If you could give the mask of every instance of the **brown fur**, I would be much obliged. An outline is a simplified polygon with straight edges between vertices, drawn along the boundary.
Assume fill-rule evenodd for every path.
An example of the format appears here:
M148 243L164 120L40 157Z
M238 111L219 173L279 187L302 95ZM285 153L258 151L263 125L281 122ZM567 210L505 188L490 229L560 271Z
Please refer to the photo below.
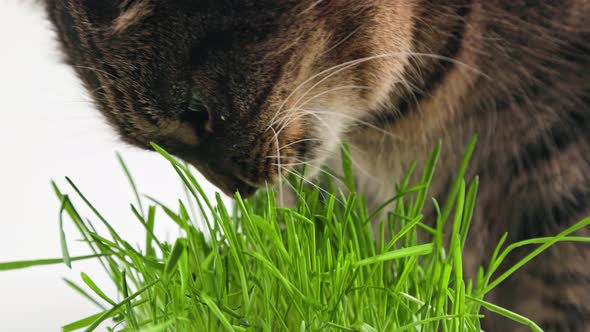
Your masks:
M132 4L131 4L129 8L125 9L115 20L112 25L113 32L116 34L120 33L124 33L128 28L141 24L142 20L146 18L152 14L153 6L150 1L138 1Z
M398 181L412 160L424 161L433 145L442 140L446 148L432 188L440 199L459 164L462 148L475 132L481 137L468 177L479 175L482 187L465 261L467 274L473 278L477 266L484 264L503 232L510 232L510 241L554 234L590 212L590 164L589 160L590 100L590 0L533 1L515 0L399 0L270 0L134 1L46 0L49 17L54 23L68 61L75 68L108 121L119 130L124 140L147 149L151 140L194 165L225 192L250 194L267 182L275 182L303 161L313 171L331 162L342 138L351 143L360 189L370 201L379 202L393 194L393 183ZM547 331L590 331L590 269L590 249L587 245L559 244L502 285L488 299L537 320ZM517 331L517 326L492 314L484 322L488 331ZM203 104L195 111L188 111L194 90Z

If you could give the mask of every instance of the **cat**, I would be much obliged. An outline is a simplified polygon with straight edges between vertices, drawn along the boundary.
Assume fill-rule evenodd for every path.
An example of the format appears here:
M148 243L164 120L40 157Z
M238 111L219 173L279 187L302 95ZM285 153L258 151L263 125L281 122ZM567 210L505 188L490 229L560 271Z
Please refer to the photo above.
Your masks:
M480 136L467 179L479 176L481 188L465 258L465 273L473 278L477 267L484 264L505 231L509 233L508 242L555 234L590 213L590 0L363 0L127 0L43 0L50 20L54 25L67 62L75 69L99 110L125 141L148 150L152 141L193 165L225 193L248 196L267 183L276 183L305 163L312 178L322 166L334 164L342 140L349 142L360 192L371 202L381 202L394 194L394 186L413 160L425 162L430 150L440 141L446 146L433 183L433 196L443 195L460 164L463 149L474 133ZM546 331L590 331L590 247L585 244L560 243L527 265L492 293L487 300L531 318ZM486 331L524 331L528 329L489 312L483 322ZM587 229L578 235L589 236Z

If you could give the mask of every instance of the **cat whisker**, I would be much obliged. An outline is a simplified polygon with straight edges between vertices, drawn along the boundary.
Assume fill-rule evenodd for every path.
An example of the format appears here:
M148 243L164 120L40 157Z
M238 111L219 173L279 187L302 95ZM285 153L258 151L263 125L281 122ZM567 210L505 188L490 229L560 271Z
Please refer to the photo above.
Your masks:
M292 184L291 185L290 181L285 181L286 185L290 188L297 197L298 200L300 197L300 195L298 195L299 190ZM303 201L304 204L309 211L310 209L310 208L306 201ZM283 187L279 187L279 190L282 194L283 190ZM285 204L283 201L279 201L282 206L285 206Z
M398 140L404 140L401 136L394 134L370 122L350 116L351 115L341 113L328 111L321 111L301 109L306 113L323 114L333 115L345 118L354 122L352 123L368 127L377 131L381 133L390 138Z
M279 135L286 127L295 120L299 119L304 116L298 113L299 108L294 108L287 111L289 113L283 118L277 122L282 124L278 131ZM341 90L352 89L369 89L369 87L361 86L349 85L351 86L344 86L338 87L319 93L302 103L301 107L303 107L312 101L320 97L333 92Z
M280 105L275 114L271 120L271 124L280 113L286 104L293 96L297 91L316 78L326 74L328 75L315 84L302 95L304 96L328 79L343 71L363 63L374 60L397 57L429 58L448 62L462 66L488 79L492 78L480 70L461 61L448 57L431 53L409 52L394 52L392 53L388 53L366 57L348 61L326 69L312 76L304 81L295 88L291 92ZM296 105L299 102L295 102Z
M351 61L353 62L358 60L349 61L326 69L318 73L313 75L301 83L291 91L291 93L286 97L278 108L270 122L272 123L280 113L286 104L293 96L300 89L306 84L310 82L316 78L328 73L333 70L349 65Z
M280 113L286 104L294 94L306 84L310 82L314 79L328 73L333 70L336 70L341 67L346 67L351 65L347 61L345 63L331 67L325 70L324 70L317 74L313 75L309 78L300 84L287 96L283 102L279 107L277 111L271 120L272 123ZM304 94L304 97L311 90L315 89L317 82L313 87ZM325 78L319 81L321 82L325 81ZM332 76L329 73L328 78ZM294 103L298 105L298 102Z
M351 67L356 64L346 64L345 68L341 68L323 78L306 91L303 94L295 103L296 106L290 109L298 109L298 105L300 102L303 106L308 103L312 100L318 97L331 92L344 88L349 88L347 87L340 87L323 92L309 99L305 102L301 103L304 98L316 88L328 79L334 75ZM358 87L361 88L369 89L369 87ZM274 115L278 115L279 111ZM338 67L335 66L329 69ZM272 119L276 119L274 116ZM285 121L282 118L281 121ZM281 104L281 109L283 106ZM286 97L289 98L290 96Z
M310 82L314 79L321 76L321 75L328 74L333 70L337 70L341 67L351 67L350 62L346 62L341 64L328 68L312 76L300 84L294 89L292 91L285 99L281 104L275 113L271 120L271 124L273 124L278 116L280 115L284 107L288 101L292 98L294 94L306 84ZM310 92L317 87L318 83L304 93L302 97L298 101L305 97ZM329 76L320 80L320 83L324 81L332 75L330 74ZM297 102L294 104L296 105L299 103ZM296 108L295 106L291 108Z
M92 71L96 73L100 73L105 75L117 81L121 80L113 74L101 69L95 67L85 66L75 65L72 67L76 68L88 70Z
M286 167L293 167L306 165L306 164L321 160L321 158L320 158L305 160L294 158L296 162L292 163L282 163L281 166ZM271 159L276 158L276 156L267 156L265 157ZM273 165L277 165L279 164L273 163Z
M284 169L292 175L306 183L319 190L320 195L321 195L324 200L326 199L326 195L329 196L333 196L335 195L322 188L318 185L307 179L303 176L296 172L290 169ZM338 202L338 203L343 204L343 202L337 198L334 199Z
M357 28L344 37L338 42L328 49L320 54L321 55L319 56L324 55L329 53L344 43L360 30L361 27L357 27Z
M366 90L370 89L369 87L361 86L349 85L351 86L344 86L338 87L324 91L315 95L303 102L301 106L295 107L286 111L290 113L294 116L295 116L297 110L301 107L303 107L308 104L312 101L323 96L340 90L357 89L362 90ZM285 119L291 120L286 116L279 121L278 120L279 123L283 122L283 123L287 120ZM283 127L284 127L288 124L283 124L281 128L279 129L279 133L282 131Z
M342 144L344 143L340 137L331 129L325 121L325 120L321 118L318 114L311 113L307 113L312 116L313 116L318 119L319 122L325 127L327 132L332 135L334 139ZM370 172L366 170L353 159L355 158L350 158L351 161L356 168L365 175L372 178L373 177L370 173ZM356 148L354 146L350 146L351 150Z
M303 166L318 170L319 172L327 175L331 178L337 181L343 185L345 185L344 181L337 175L336 174L331 172L327 169L325 167L313 165L312 162L320 159L313 160L309 160L305 161L297 158L294 159L299 162L295 163L287 164L283 164L283 166L287 167L292 167Z
M300 107L302 107L304 106L313 100L333 92L341 90L356 89L370 89L369 87L354 85L346 85L324 91L310 98L303 103ZM295 106L285 111L286 114L284 118L278 119L271 123L271 125L278 123L284 122L287 117L291 112L293 110L297 110L299 107Z
M277 168L277 174L279 181L279 185L281 185L283 181L282 171L283 167L281 165L281 161L280 146L280 142L279 137L277 133L274 128L271 127L272 131L273 131L274 137L273 137L276 143L277 151L277 158L276 158L278 163ZM279 198L282 203L283 200L283 194L281 191L279 194Z
M302 11L301 11L300 15L305 14L306 14L314 8L318 6L318 5L324 1L325 0L317 0L305 9Z
M99 86L101 87L98 87L94 89L88 91L87 94L88 95L92 95L92 94L101 90L103 90L106 88L103 86Z
M310 113L303 113L308 114L316 118L326 129L331 136L337 141L343 144L343 142L339 136L330 128L323 118L321 118L318 114ZM370 172L366 170L360 165L351 157L351 161L356 168L362 173L366 176L371 178L373 177ZM308 160L307 162L309 163L322 160L324 158L320 158L315 160ZM334 154L334 151L325 151L324 154ZM276 158L276 156L268 156L271 158ZM355 149L354 146L350 146L351 149ZM300 115L303 116L304 114Z
M305 142L316 141L322 141L318 138L306 138L298 140L297 140L288 144L284 145L278 149L280 151L291 146L301 143Z
M319 172L324 174L328 176L332 179L337 181L339 183L345 187L346 186L345 182L341 179L341 177L334 173L324 167L318 166L308 163L304 161L300 161L307 167L309 167L313 169L317 169Z

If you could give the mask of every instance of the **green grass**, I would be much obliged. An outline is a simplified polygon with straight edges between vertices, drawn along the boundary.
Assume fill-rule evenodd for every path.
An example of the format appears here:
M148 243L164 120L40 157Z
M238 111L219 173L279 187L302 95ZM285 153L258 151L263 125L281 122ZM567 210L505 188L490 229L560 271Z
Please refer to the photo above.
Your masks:
M97 259L111 277L119 294L107 294L84 272L79 282L67 281L73 290L97 305L97 313L63 326L64 331L104 329L105 324L113 331L414 331L479 331L483 307L529 326L534 331L542 330L530 320L486 302L483 297L524 264L555 243L561 241L590 242L588 238L570 237L571 233L590 224L588 218L554 237L523 241L506 247L501 242L492 256L490 266L480 268L476 281L465 279L462 269L462 254L475 204L478 182L465 183L464 176L476 140L469 146L463 163L443 205L429 198L428 189L435 172L440 146L435 149L418 183L409 183L415 164L397 187L397 194L375 211L369 211L362 198L355 193L350 161L344 156L345 176L341 179L326 177L327 192L294 180L290 181L299 198L296 207L290 208L278 207L273 190L260 193L245 201L237 195L235 205L229 212L219 196L209 199L186 166L158 147L154 146L170 163L187 188L188 198L174 207L165 206L154 199L143 200L124 162L120 160L137 200L132 209L137 221L145 228L145 242L135 246L127 242L68 178L71 189L94 212L93 221L108 231L101 235L91 220L82 217L68 196L54 184L54 189L61 203L61 231L62 258L0 264L0 271L50 264L72 265L76 260ZM90 250L89 256L71 257L63 224L72 221ZM535 245L536 249L519 263L502 274L495 273L511 251L523 245ZM155 222L174 222L184 235L171 243L159 239L154 233ZM426 204L434 204L439 216L436 221L424 220L421 212ZM443 230L446 223L453 231L450 241L444 241ZM194 227L197 213L207 227L204 231ZM341 181L349 188L344 192L334 187L330 181ZM420 242L418 233L431 233L431 242Z

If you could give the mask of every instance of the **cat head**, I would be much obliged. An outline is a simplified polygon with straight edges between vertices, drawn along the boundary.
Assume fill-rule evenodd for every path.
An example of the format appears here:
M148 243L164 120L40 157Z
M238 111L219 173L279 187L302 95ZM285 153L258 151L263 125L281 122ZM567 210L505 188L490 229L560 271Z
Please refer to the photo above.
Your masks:
M412 8L403 1L310 0L136 0L46 0L46 6L69 64L74 68L84 83L97 107L125 141L146 149L154 142L193 165L224 192L231 194L238 190L244 195L251 195L259 186L276 181L293 167L306 162L316 166L310 168L312 172L337 150L344 134L360 119L386 102L393 81L399 78L407 58L380 56L386 54L402 54L409 50L411 41L409 19Z

